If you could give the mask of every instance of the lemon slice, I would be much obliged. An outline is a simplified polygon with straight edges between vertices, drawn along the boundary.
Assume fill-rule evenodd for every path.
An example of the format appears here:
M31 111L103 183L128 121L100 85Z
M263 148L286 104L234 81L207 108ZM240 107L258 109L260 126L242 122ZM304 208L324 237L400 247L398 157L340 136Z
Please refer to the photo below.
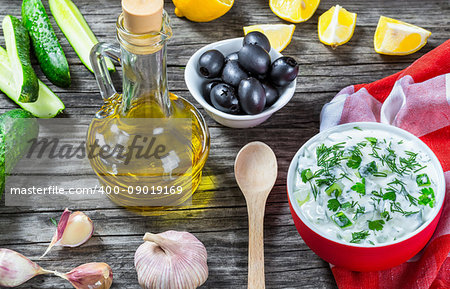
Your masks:
M270 0L269 5L274 14L283 19L290 22L297 23L303 22L307 20L312 17L320 3L320 0Z
M428 37L431 35L431 32L420 27L394 19L382 16L380 17L374 37L374 48L377 53L391 55L407 55L415 52L422 48L427 42Z
M279 52L285 49L292 39L295 28L295 25L291 24L290 25L282 24L263 24L259 25L246 26L243 29L246 36L249 32L256 31L263 33L269 40L271 47L275 50Z
M208 22L216 19L222 16L228 12L234 4L234 0L172 0L175 7L175 12L176 16L181 17L185 17L190 20L196 22Z
M330 45L334 48L340 45L344 44L350 40L353 35L355 29L356 19L357 15L348 11L342 7L337 5L331 8L327 11L322 14L319 18L318 25L318 30L319 40L326 45Z

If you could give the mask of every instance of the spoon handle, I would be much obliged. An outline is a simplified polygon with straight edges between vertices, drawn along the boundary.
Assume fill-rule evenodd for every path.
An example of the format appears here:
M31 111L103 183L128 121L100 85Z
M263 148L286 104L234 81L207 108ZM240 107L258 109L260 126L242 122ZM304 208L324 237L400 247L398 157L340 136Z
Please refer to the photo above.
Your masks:
M247 198L247 206L249 218L249 235L248 278L248 289L265 289L264 257L264 240L263 236L264 226L263 227L264 219L264 214L266 199L261 196L256 197Z

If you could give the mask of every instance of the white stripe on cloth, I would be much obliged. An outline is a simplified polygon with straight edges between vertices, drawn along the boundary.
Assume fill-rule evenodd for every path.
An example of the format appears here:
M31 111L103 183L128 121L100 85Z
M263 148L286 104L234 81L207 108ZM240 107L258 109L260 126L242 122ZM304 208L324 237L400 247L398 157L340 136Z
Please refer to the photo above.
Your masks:
M381 109L380 122L383 123L393 125L396 117L401 108L405 105L406 101L406 97L403 88L406 83L414 83L414 82L411 76L408 75L395 82L394 86L388 97L383 104Z
M344 106L346 100L349 95L354 93L354 86L347 86L338 93L329 103L325 104L321 111L320 118L320 132L326 129L340 124L340 122Z
M450 73L448 73L445 78L446 80L446 98L449 105L450 105Z

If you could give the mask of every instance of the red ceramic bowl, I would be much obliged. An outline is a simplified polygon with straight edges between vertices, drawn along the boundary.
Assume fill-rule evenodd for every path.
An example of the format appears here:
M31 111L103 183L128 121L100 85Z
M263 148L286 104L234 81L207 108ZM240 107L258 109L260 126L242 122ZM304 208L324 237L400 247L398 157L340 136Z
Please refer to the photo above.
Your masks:
M373 271L382 270L399 265L416 255L426 244L430 239L435 230L441 214L445 195L445 182L443 170L437 158L431 150L418 138L406 131L389 125L377 123L366 123L362 122L339 125L316 135L303 145L294 157L290 165L287 178L287 190L289 203L292 216L296 227L304 242L320 257L331 264L355 271ZM310 144L331 133L338 132L343 132L348 129L352 129L356 126L365 129L382 129L403 139L413 141L417 144L417 149L422 151L430 157L432 166L433 165L437 173L436 205L430 219L417 229L411 233L393 242L386 243L379 245L370 246L357 244L351 244L325 235L318 230L313 223L308 220L304 215L293 194L295 182L295 171L297 167L298 158Z

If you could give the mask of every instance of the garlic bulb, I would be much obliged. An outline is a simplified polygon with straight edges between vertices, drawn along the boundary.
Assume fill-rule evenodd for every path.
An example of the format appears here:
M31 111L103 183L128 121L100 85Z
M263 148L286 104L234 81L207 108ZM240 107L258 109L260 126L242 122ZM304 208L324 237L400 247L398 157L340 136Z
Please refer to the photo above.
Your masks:
M92 220L82 212L77 211L73 213L66 208L59 221L57 229L55 232L51 242L44 254L40 257L43 257L51 250L53 246L74 247L80 246L86 242L90 239L92 235L94 230L94 226Z
M193 235L187 232L169 231L163 233L157 234L146 233L143 239L146 241L137 250L135 254L135 265L139 282L142 288L147 289L194 289L202 285L208 277L207 252L205 246Z

